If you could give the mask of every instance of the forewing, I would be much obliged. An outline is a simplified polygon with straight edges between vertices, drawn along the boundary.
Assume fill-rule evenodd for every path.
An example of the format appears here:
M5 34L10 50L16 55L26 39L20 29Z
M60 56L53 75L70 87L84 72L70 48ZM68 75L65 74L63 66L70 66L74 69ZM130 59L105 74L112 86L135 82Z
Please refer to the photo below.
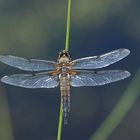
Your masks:
M128 71L118 70L109 70L107 71L101 71L97 72L89 71L77 71L77 75L71 75L71 86L75 87L88 86L99 86L114 82L124 79L130 76L130 73Z
M130 51L127 49L117 49L119 50L112 51L108 53L98 56L87 57L79 59L77 59L71 62L72 68L75 69L93 69L102 68L110 65L118 61L119 61L129 55Z
M5 76L0 80L3 82L7 84L8 84L21 87L28 88L52 88L57 87L59 83L58 76L59 75L51 76L50 73L44 72L45 73L40 73L35 75L29 74L17 74L9 76Z
M56 62L43 60L33 59L28 59L30 60L23 58L19 57L10 55L0 55L0 61L6 64L19 69L29 71L39 71L50 70L54 70L56 67Z

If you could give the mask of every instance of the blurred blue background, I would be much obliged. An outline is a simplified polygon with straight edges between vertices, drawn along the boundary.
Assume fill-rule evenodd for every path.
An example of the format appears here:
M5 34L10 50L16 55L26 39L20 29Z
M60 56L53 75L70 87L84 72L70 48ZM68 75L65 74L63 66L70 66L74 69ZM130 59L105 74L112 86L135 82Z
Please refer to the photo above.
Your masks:
M70 39L70 51L73 59L89 56L98 55L120 48L127 48L131 50L131 54L125 59L105 69L125 69L130 71L132 75L131 77L125 80L100 87L93 87L71 88L71 112L68 126L64 126L63 129L62 140L88 140L112 110L121 97L131 81L140 65L140 0L105 0L72 0L71 30ZM0 0L0 54L9 54L29 58L47 59L56 61L58 56L58 52L64 49L65 45L65 41L67 6L67 0L29 0ZM59 88L53 89L27 89L6 85L0 83L0 140L56 140L60 100L60 92ZM138 98L136 102L129 112L123 120L110 136L107 140L133 140L140 140L140 98ZM0 63L0 77L10 74L19 73L27 73Z

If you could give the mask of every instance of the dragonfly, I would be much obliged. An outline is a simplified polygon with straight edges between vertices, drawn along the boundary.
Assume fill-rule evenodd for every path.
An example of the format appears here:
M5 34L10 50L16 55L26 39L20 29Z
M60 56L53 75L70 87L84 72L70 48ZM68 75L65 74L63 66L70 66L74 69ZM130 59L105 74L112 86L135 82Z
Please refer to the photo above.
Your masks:
M21 70L33 72L30 74L14 74L9 76L5 76L1 78L2 82L7 84L25 88L54 88L60 85L61 96L61 100L63 108L64 124L67 124L70 111L70 90L71 86L73 87L94 86L100 86L121 80L125 79L131 75L128 71L124 70L106 70L98 71L97 69L106 67L121 60L130 54L130 50L123 48L116 50L97 56L86 57L74 60L71 60L71 56L69 52L64 50L60 52L58 58L56 62L52 61L35 59L27 59L15 56L9 55L0 55L0 61L10 66L17 68Z

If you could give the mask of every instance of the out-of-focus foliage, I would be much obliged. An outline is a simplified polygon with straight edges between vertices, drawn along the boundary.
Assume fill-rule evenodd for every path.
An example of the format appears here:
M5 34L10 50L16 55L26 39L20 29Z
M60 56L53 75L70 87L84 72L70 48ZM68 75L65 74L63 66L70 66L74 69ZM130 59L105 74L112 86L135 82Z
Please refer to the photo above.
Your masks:
M108 139L108 138L111 134L115 128L116 128L126 115L132 107L136 101L140 93L140 85L139 87L140 79L140 71L139 69L135 77L135 78L132 82L131 84L126 91L119 101L116 106L100 127L93 135L90 139L91 140L104 140Z
M64 36L65 32L66 20L66 1L63 0L59 1L54 0L52 1L49 0L31 1L16 0L12 1L6 0L1 1L0 10L1 19L0 26L0 41L1 51L4 53L14 49L16 53L22 53L28 55L33 55L32 49L34 49L34 53L40 52L44 45L49 51L51 42L59 39L60 35ZM72 2L72 25L73 31L76 27L78 31L79 30L96 30L102 27L109 22L116 22L120 25L122 30L127 34L139 40L140 32L139 28L140 22L139 15L140 13L138 4L139 2L131 0L117 0L119 1L108 0L104 1L104 0L77 0ZM60 47L60 49L64 49L64 43L62 43ZM63 37L63 42L65 39Z
M71 113L68 127L63 128L63 139L70 140L88 140L90 137L102 123L112 110L123 94L140 65L140 56L139 58L140 49L140 0L105 0L72 0L72 5L70 45L70 51L72 55L72 59L92 55L96 55L120 48L127 48L131 50L131 55L124 60L106 69L127 69L133 74L129 79L101 87L95 87L71 88ZM29 0L0 0L0 54L8 54L31 58L35 58L57 60L58 52L65 48L65 40L67 5L67 0ZM5 125L5 131L11 135L13 130L14 140L56 140L57 126L59 112L60 96L59 88L53 89L38 89L36 90L19 88L7 85L1 85L1 90L5 88L8 105L3 106L2 110L10 110L10 114L6 112L6 117L2 118L8 118L9 125ZM133 140L131 139L138 140L140 139L139 131L140 125L139 117L140 102L139 97L130 111L125 117L118 127L112 133L109 139L114 140ZM1 64L0 65L0 75L1 77L7 74L18 73L26 73ZM9 127L14 127L11 131ZM10 123L12 120L12 126Z
M7 140L14 140L12 125L11 121L11 117L7 102L7 99L3 88L1 86L0 89L0 139Z

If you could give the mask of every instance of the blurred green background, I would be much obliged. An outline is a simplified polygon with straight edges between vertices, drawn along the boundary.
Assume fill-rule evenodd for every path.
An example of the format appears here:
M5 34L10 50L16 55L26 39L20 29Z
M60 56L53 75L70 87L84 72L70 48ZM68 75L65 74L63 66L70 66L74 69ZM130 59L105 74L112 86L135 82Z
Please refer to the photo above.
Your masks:
M70 52L72 55L72 59L88 56L99 55L109 51L121 48L127 48L131 50L131 54L124 60L104 69L126 69L130 71L132 75L131 77L125 80L100 87L93 87L71 88L71 112L68 126L64 126L63 129L62 140L88 140L97 130L112 111L117 103L118 103L134 77L140 65L140 0L105 0L72 0L71 30L70 39ZM67 6L67 0L29 0L0 0L0 54L9 54L29 58L47 59L52 60L57 60L58 52L64 49L65 45L65 41ZM53 89L27 89L1 84L0 85L0 140L56 140L60 100L60 92L59 88ZM107 140L133 140L140 140L140 99L137 95L137 99L132 107L127 114L116 128L108 137ZM17 73L27 73L0 63L0 77L10 74Z

